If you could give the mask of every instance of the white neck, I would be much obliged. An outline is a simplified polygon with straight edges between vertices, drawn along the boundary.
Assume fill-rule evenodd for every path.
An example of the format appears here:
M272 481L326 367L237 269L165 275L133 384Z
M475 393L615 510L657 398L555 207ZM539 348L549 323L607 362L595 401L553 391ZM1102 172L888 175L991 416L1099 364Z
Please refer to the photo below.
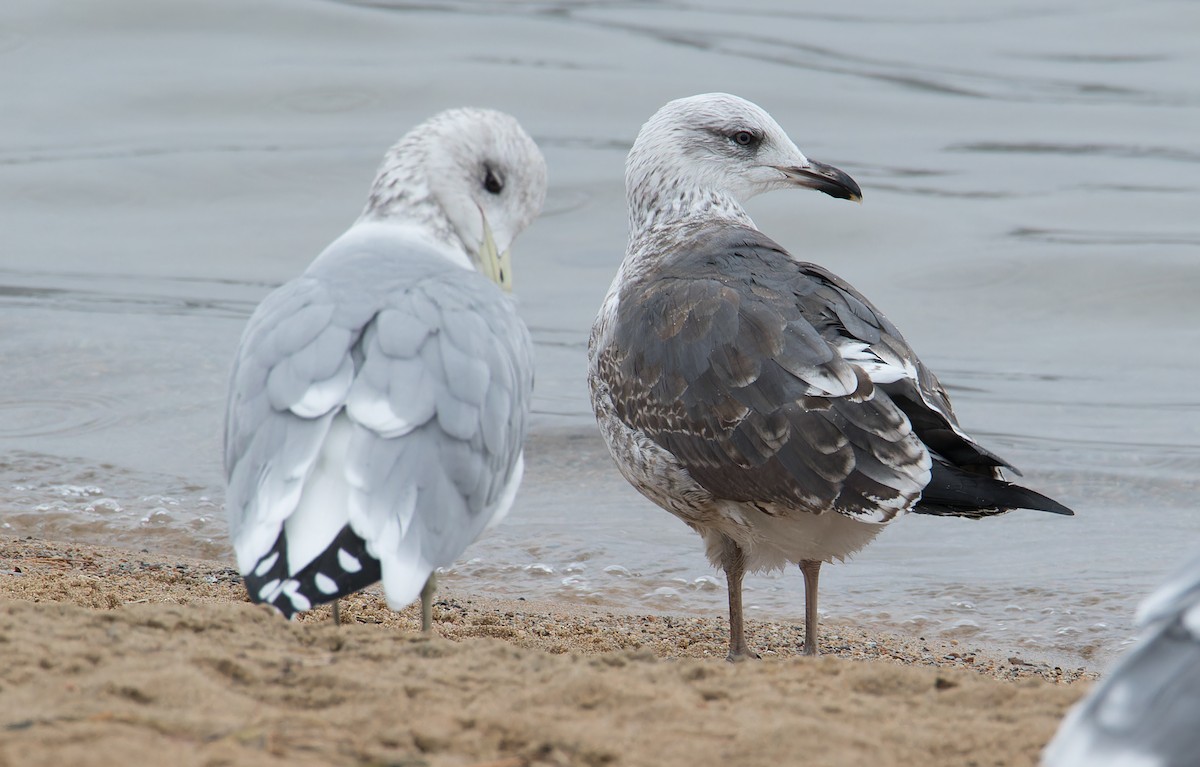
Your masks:
M365 249L384 254L396 253L402 258L405 250L397 250L394 246L398 241L403 240L439 253L448 261L462 268L474 270L475 266L467 254L457 245L449 245L438 237L426 226L401 219L375 220L361 218L333 242L310 264L309 271L319 271L347 256L359 253Z

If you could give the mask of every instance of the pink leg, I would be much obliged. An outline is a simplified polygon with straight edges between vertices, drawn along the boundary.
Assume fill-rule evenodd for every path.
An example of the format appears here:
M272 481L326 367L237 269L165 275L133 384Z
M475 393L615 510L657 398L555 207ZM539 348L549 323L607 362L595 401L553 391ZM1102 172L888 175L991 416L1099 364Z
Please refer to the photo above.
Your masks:
M804 578L806 602L805 621L805 640L803 650L803 654L807 656L815 656L819 654L817 639L818 613L818 580L821 561L815 560L802 560L799 565Z

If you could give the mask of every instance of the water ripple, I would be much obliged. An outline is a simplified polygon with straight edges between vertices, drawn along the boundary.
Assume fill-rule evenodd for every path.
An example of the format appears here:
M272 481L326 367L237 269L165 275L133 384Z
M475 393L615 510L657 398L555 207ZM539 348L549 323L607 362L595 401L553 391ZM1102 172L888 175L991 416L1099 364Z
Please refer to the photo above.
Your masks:
M1200 152L1171 147L1111 144L1035 142L1007 142L983 141L952 144L946 147L946 151L984 153L1075 156L1092 156L1137 159L1158 159L1174 162L1200 162Z
M268 144L252 145L246 144L149 146L145 145L125 146L89 146L76 143L69 146L50 146L8 147L0 156L0 166L17 166L47 163L97 161L120 161L132 159L204 154L282 154L327 151L341 145L292 145Z
M1092 230L1074 230L1025 227L1019 227L1008 231L1007 236L1050 243L1078 245L1116 245L1121 246L1174 245L1195 246L1200 245L1200 232L1171 234L1160 232L1139 232Z
M120 411L123 405L116 397L107 397L84 391L76 391L51 398L0 398L0 438L22 438L38 436L66 436L95 431L108 427L120 420Z
M60 310L90 313L105 313L184 316L199 315L241 319L248 318L256 305L255 301L147 295L117 292L75 290L29 286L0 285L0 306L27 306L40 309L51 307Z

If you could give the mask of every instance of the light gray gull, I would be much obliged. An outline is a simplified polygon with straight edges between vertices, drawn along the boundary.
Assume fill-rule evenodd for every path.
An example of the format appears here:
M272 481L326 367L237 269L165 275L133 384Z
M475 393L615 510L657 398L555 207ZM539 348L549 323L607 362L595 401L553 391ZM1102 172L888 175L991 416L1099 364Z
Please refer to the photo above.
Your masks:
M1193 767L1200 762L1200 557L1191 561L1141 604L1136 621L1142 632L1137 641L1118 660L1091 692L1071 710L1043 754L1043 767Z
M1001 480L1000 468L1009 465L980 446L959 427L944 389L883 314L853 287L820 266L799 260L757 229L741 205L753 195L797 186L848 200L861 200L860 188L844 171L806 158L776 122L760 107L729 94L705 94L673 101L657 112L641 129L625 164L630 231L628 248L590 334L588 375L593 407L604 439L623 476L644 495L702 535L710 562L725 572L728 584L731 660L754 655L744 640L741 595L744 572L780 569L794 561L803 572L806 600L804 654L817 654L817 587L820 564L846 558L868 544L888 522L907 512L978 518L1024 507L1071 515L1070 510L1045 496Z
M531 339L511 300L510 244L539 214L546 189L545 161L534 142L512 116L487 109L455 109L438 114L414 128L387 152L360 218L312 262L302 275L272 292L257 308L243 334L230 381L225 432L226 505L232 540L250 599L271 604L287 616L382 581L389 607L399 610L421 595L423 628L428 631L436 568L450 565L482 531L508 513L520 481L533 375Z

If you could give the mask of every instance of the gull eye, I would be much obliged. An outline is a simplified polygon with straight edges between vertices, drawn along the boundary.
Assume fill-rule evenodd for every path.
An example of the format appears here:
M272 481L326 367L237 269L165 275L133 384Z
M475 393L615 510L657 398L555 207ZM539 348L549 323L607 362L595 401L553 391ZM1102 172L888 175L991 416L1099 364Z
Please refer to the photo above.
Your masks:
M498 195L503 191L504 183L501 177L494 172L490 166L485 166L486 174L484 182L484 189L491 194Z
M748 147L752 146L758 143L757 137L750 131L742 130L743 131L738 131L731 135L731 140L739 146Z

